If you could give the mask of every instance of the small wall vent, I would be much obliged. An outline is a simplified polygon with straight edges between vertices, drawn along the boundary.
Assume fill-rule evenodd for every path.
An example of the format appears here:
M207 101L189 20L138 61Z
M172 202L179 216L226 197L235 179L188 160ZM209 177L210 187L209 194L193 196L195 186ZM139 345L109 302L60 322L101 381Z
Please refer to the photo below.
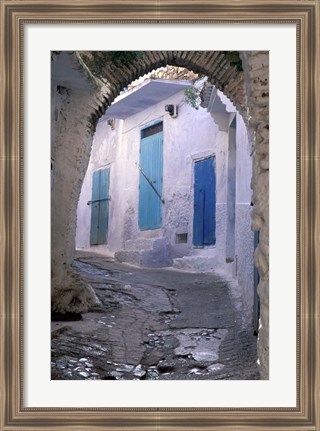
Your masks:
M188 242L188 234L186 233L179 233L181 234L176 234L176 244L184 244Z

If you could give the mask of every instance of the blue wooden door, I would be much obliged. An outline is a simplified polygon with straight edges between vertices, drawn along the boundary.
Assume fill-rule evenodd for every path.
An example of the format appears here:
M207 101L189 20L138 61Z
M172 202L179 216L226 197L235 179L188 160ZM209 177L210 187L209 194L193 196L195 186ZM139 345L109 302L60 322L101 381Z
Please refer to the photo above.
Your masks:
M150 135L147 133L142 134L140 148L140 167L139 190L139 218L138 216L140 230L150 230L160 228L162 220L162 203L161 199L162 193L163 150L163 140L162 123L160 123L162 128L154 126L154 130L156 131L160 129L161 131Z
M194 210L193 233L193 245L201 247L215 244L216 240L215 232L216 218L216 187L215 164L215 157L210 157L203 160L196 162L194 168Z
M91 245L102 244L106 243L108 228L108 208L109 186L110 169L103 169L97 171L93 173L92 190L91 213L91 222L90 243Z

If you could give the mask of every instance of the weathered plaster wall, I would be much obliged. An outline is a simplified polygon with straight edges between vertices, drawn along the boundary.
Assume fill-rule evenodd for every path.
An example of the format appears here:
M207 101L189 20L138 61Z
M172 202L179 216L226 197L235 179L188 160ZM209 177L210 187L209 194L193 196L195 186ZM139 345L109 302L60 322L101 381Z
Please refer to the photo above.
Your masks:
M84 161L88 156L90 150L91 138L86 129L81 123L82 109L86 99L82 94L78 94L69 90L64 108L58 112L62 122L65 117L74 119L68 121L69 126L76 130L71 137L66 130L56 128L55 138L52 153L55 168L54 169L52 193L51 234L52 253L51 257L52 279L52 300L53 308L57 311L67 308L71 297L75 295L72 301L72 309L75 313L90 299L90 295L85 294L86 288L81 281L73 272L68 270L73 260L73 256L75 232L75 216L78 197L77 190L81 183L85 169ZM75 139L81 139L82 146L74 155L73 143ZM65 181L65 174L69 170L68 181ZM61 225L65 226L64 230L59 229ZM60 102L59 97L55 100ZM61 270L66 267L66 271Z
M251 208L252 191L251 187L252 165L252 143L249 138L247 128L241 115L236 111L235 107L225 95L218 91L219 100L216 101L215 91L210 89L210 84L205 95L206 99L205 105L218 126L219 130L226 131L228 154L226 160L227 191L226 196L226 203L222 205L224 210L220 212L223 218L219 222L221 229L225 229L225 252L222 257L222 266L225 272L231 276L236 282L232 282L232 292L237 299L242 311L243 323L250 325L253 320L254 283L253 278L254 269L253 262L253 253L254 235L251 229Z
M75 245L76 213L78 198L88 162L92 140L92 133L94 125L90 119L93 107L98 106L102 101L100 90L94 81L88 80L88 76L79 70L79 64L74 57L69 54L65 53L58 56L52 67L52 99L51 112L52 116L51 155L54 165L52 177L51 204L51 264L52 310L59 312L80 312L87 309L95 300L92 289L81 280L72 270L71 265L73 261Z
M254 250L254 234L251 228L251 214L252 208L251 204L252 198L251 180L252 172L252 157L249 156L252 152L252 147L248 137L248 133L242 118L238 113L236 119L236 179L236 197L235 248L235 254L237 258L236 267L237 265L237 278L244 300L242 309L245 315L244 316L245 321L252 322L253 298L253 290L254 282L253 278L254 270L253 256ZM248 180L243 181L244 177Z

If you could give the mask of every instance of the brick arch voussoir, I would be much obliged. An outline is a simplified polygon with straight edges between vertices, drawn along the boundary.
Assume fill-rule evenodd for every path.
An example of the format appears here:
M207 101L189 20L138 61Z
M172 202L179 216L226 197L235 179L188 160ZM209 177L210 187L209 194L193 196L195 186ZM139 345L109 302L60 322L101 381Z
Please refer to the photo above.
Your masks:
M243 72L238 70L234 65L231 65L224 52L210 51L144 51L132 64L116 65L110 61L106 63L101 73L101 75L107 83L106 87L101 90L103 95L99 105L91 114L88 119L94 130L98 120L123 89L136 79L157 69L169 65L187 68L191 71L208 77L208 81L221 91L231 100L242 115L246 114L245 103L246 103L244 77Z

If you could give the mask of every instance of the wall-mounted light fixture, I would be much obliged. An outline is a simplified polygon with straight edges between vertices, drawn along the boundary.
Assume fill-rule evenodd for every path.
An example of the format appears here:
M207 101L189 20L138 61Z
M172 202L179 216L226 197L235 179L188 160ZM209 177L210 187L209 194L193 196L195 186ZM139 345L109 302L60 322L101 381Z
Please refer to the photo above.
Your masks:
M178 115L178 105L168 104L170 105L165 105L165 111L169 113L169 114L172 118L176 118Z

